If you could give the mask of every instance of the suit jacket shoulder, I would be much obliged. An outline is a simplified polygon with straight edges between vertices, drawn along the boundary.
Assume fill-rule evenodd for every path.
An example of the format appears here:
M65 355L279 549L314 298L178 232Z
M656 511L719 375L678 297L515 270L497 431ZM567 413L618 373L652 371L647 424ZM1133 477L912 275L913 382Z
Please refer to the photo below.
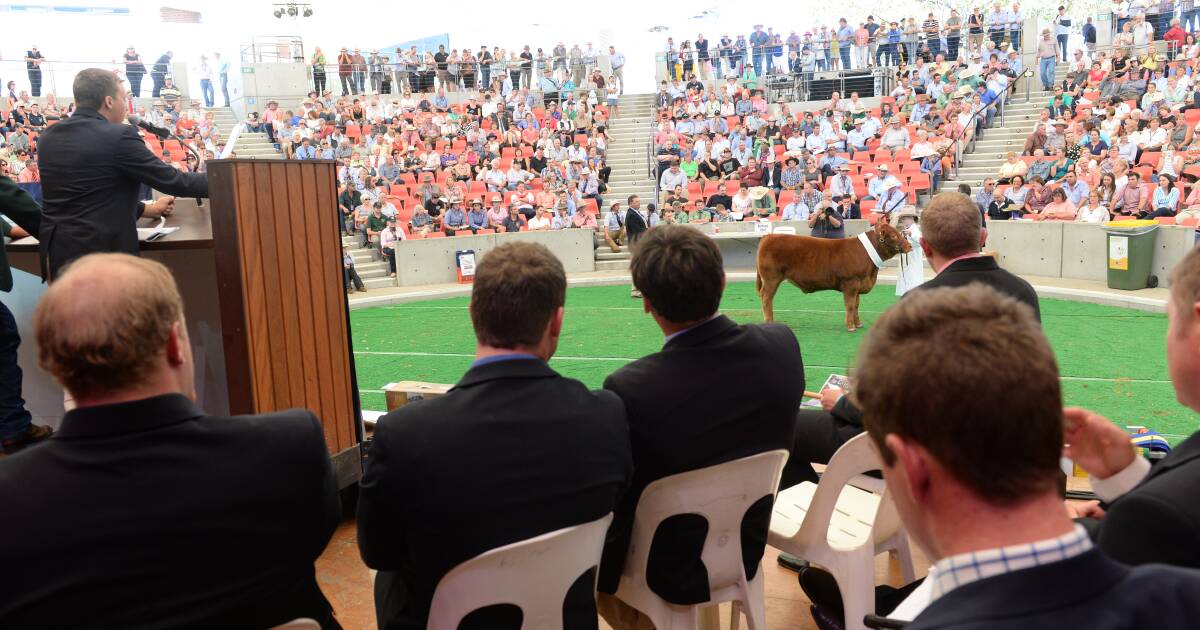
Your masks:
M1096 543L1107 553L1119 561L1135 565L1158 562L1179 566L1200 568L1200 503L1190 500L1200 482L1200 434L1195 434L1183 442L1166 458L1157 464L1142 483L1109 505L1104 519L1100 520Z

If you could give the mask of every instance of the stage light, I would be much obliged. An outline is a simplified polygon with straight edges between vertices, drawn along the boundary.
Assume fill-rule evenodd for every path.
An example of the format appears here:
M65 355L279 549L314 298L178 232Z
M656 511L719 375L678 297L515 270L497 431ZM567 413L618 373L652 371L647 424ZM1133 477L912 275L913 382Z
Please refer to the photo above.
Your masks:
M297 7L294 3L288 6L287 12L290 17L296 17L299 12Z
M276 9L273 13L276 18L282 18L283 14L283 10L281 9Z
M313 11L311 7L306 6L303 11L303 17L311 17L313 13Z

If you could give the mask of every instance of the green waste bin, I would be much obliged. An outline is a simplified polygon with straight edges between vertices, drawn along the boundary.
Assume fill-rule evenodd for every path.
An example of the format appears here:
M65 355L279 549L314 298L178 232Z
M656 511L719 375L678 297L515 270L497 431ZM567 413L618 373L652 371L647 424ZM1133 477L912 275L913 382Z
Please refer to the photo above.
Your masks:
M1151 283L1152 262L1155 248L1157 223L1151 220L1127 220L1106 222L1103 227L1107 235L1107 288L1126 290L1137 290L1157 285L1157 278Z

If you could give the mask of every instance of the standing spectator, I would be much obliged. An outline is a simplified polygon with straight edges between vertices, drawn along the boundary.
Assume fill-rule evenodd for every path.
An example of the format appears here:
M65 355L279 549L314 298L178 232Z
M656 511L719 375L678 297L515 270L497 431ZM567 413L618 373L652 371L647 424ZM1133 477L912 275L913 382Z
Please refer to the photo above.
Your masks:
M355 94L365 94L366 79L368 66L367 61L359 48L355 48L351 57L355 90ZM446 71L444 62L442 65L442 72Z
M342 90L341 95L348 96L354 92L353 66L353 58L349 53L347 47L342 47L337 59L338 67L338 72Z
M1055 82L1055 68L1057 60L1057 52L1054 40L1051 37L1051 29L1043 29L1042 38L1038 41L1037 54L1039 62L1039 74L1043 87L1044 92L1052 90Z
M1021 38L1023 27L1024 17L1019 3L1014 2L1010 10L1007 15L1009 24L1009 38L1011 51L1020 51Z
M1095 55L1097 40L1097 30L1093 22L1093 18L1089 16L1082 28L1082 35L1085 46L1089 55ZM1196 0L1185 0L1185 2L1193 2Z
M152 98L159 98L162 86L166 77L170 71L170 67L173 55L172 51L168 50L156 60L151 70L152 86Z
M43 75L41 66L45 58L36 46L31 46L30 50L27 51L24 60L27 66L27 72L29 77L31 96L40 98Z
M1061 59L1064 63L1068 61L1068 41L1071 31L1072 22L1071 18L1067 15L1065 6L1059 5L1058 12L1053 21L1054 25L1054 31L1061 54Z
M387 218L387 226L380 235L380 246L383 257L387 261L389 269L389 277L396 277L396 262L395 253L396 242L407 239L402 229L398 228L394 217Z
M922 31L924 32L929 50L931 55L935 56L941 52L940 43L940 35L941 31L939 23L932 12L929 12L927 18L922 25Z
M228 89L228 84L230 68L230 62L221 59L221 53L215 51L213 54L216 66L216 69L220 83L224 102L224 107L230 107L230 95Z
M213 72L208 63L207 57L202 55L200 58L200 65L198 69L198 77L204 101L205 108L212 108L215 100L214 89L212 84Z
M314 88L315 93L319 96L325 91L326 81L326 67L327 60L320 47L316 47L310 61L313 76Z
M624 68L626 61L625 55L617 51L614 46L610 46L609 50L612 75L610 79L615 77L619 83L618 88L618 95L623 95L624 85Z
M146 67L133 46L129 46L124 54L125 70L126 77L130 84L130 95L135 99L140 98L141 84L146 71Z
M958 57L958 53L961 37L962 21L956 9L952 9L950 16L945 22L943 26L943 32L946 42L946 53L945 58L949 60L956 60Z
M7 305L0 303L0 390L0 455L14 454L26 447L45 440L54 433L50 426L32 424L32 417L26 408L21 392L22 372L17 360L20 337L17 323ZM0 170L0 211L9 221L0 223L4 229L4 236L38 235L40 230L41 209L30 195L19 187ZM6 252L0 252L0 291L9 292L14 286ZM7 164L0 158L0 166Z
M352 289L361 292L366 292L367 290L355 268L354 261L350 253L343 248L343 272L344 286L347 294L351 293Z
M763 76L763 63L767 51L766 47L770 40L770 36L764 31L762 24L755 24L753 27L754 31L750 34L749 39L750 51L753 65L756 76Z

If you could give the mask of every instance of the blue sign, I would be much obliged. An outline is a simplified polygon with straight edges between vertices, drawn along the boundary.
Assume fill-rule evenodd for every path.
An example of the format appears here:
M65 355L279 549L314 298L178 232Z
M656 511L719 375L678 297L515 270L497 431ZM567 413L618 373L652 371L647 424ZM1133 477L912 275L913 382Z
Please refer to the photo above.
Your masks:
M425 52L436 52L439 45L449 48L449 37L447 33L409 41L384 47L379 49L382 54L387 54L394 60L398 54L408 51L411 47L416 46L418 54L422 54Z

